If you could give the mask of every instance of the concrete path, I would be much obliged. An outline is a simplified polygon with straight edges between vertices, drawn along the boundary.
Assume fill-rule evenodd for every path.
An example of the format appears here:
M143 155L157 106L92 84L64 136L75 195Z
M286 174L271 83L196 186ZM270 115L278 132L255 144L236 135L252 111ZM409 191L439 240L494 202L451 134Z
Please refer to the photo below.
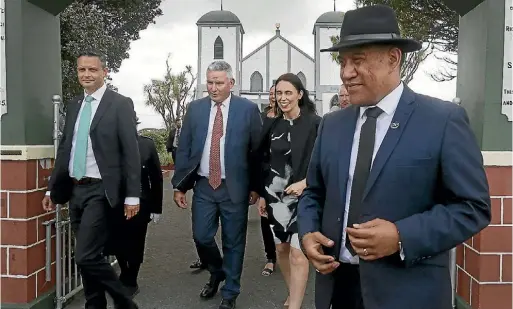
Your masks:
M191 229L190 210L180 210L172 201L172 190L167 177L165 181L165 192L163 216L157 224L150 223L148 234L145 261L142 267L139 279L140 292L135 298L141 309L217 309L221 299L219 292L211 301L202 301L199 297L199 293L203 285L208 279L208 271L194 272L189 269L189 264L197 258L192 240ZM261 235L259 218L256 208L252 206L250 210L246 254L242 279L242 290L237 302L237 309L265 309L282 308L286 297L286 291L284 282L279 270L269 277L264 277L260 274L265 262L265 257ZM303 307L305 309L313 309L313 283L314 271L310 267L310 277ZM78 309L84 307L83 295L79 294L67 305L65 309ZM220 231L217 238L220 246Z

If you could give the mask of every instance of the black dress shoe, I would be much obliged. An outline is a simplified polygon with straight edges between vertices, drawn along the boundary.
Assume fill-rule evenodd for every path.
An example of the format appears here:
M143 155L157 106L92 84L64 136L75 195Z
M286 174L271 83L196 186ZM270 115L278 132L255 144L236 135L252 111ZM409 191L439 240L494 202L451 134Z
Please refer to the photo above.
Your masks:
M220 284L226 278L222 277L211 276L210 279L205 285L201 291L200 296L201 298L208 299L212 298L217 292Z
M235 299L223 299L219 307L219 309L234 309L236 307L236 303Z

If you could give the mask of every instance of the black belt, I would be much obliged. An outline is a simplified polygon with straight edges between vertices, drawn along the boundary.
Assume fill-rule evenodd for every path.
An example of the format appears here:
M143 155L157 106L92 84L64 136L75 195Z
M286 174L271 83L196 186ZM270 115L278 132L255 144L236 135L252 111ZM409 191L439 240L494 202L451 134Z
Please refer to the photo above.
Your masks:
M73 183L76 185L84 185L97 183L101 182L101 179L97 178L84 177L79 180L72 178Z

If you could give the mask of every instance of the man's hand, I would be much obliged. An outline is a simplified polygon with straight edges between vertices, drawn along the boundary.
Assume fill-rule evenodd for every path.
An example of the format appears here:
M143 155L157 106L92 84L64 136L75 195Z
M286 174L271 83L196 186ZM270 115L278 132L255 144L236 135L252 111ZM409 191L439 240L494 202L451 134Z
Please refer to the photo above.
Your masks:
M135 205L131 205L125 204L124 207L124 214L127 220L131 219L133 217L139 212L140 206L139 204Z
M176 204L179 208L185 209L188 207L185 193L184 193L180 191L175 191L174 194L174 200Z
M250 192L249 201L250 205L254 205L258 200L259 199L259 195L256 192L252 191Z
M298 197L302 194L303 191L306 187L306 182L307 181L303 180L292 184L285 189L285 192L288 194L292 194Z
M399 251L399 236L398 231L394 223L381 219L376 219L360 224L354 224L353 228L349 227L346 230L352 246L361 259L369 261L374 260L391 255Z
M42 201L42 206L45 211L53 211L55 206L51 200L50 196L45 196Z
M258 202L258 207L259 215L262 217L268 217L268 214L266 208L266 202L264 198L260 198Z
M325 255L323 251L322 246L329 247L334 247L334 242L323 235L319 232L313 232L305 235L302 239L302 243L305 253L310 261L311 261L316 270L322 274L328 274L335 270L340 264L339 262L336 262L333 256Z

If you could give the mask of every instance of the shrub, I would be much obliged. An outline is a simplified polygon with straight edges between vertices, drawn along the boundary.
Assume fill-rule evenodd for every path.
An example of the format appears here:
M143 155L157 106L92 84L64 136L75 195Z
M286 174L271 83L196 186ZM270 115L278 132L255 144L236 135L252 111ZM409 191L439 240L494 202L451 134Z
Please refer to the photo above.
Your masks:
M166 143L168 136L168 132L164 129L143 129L139 131L140 135L151 138L154 142L158 153L161 164L163 166L167 165L172 162L171 154L167 153L166 147Z

